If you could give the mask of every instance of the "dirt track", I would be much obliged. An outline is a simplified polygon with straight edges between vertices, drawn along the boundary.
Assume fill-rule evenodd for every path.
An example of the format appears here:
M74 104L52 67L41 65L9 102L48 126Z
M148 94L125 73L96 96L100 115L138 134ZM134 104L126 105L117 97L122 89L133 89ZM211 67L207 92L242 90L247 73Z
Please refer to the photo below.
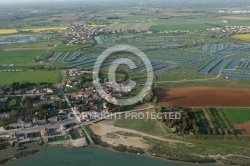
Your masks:
M164 106L178 106L201 107L250 107L250 89L236 88L230 88L210 87L183 87L183 88L161 89L157 89L156 93L158 100L159 105Z

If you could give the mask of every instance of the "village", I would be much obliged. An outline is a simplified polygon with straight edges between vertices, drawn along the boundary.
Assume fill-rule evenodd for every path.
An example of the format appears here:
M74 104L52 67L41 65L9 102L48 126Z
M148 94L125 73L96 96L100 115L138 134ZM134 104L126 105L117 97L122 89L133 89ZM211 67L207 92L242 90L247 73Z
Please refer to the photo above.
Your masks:
M93 142L87 133L85 126L101 120L110 115L109 113L121 111L121 107L111 104L104 100L106 96L101 96L102 93L99 94L92 83L92 78L90 73L86 73L72 69L63 71L66 73L65 80L60 85L46 84L35 85L27 82L15 83L9 87L0 88L0 104L1 110L6 110L6 112L2 112L0 118L1 124L4 124L4 127L0 128L1 146L6 145L18 146L15 148L19 148L19 143L34 141L40 144L62 145L78 147L87 146L88 144ZM108 95L116 97L121 97L121 94L111 85L115 83L103 80L99 80L104 88L104 90L108 92ZM123 86L122 81L119 81L119 86ZM14 110L7 111L12 108ZM8 144L4 144L7 140Z
M128 31L124 29L109 29L103 28L107 26L106 25L101 23L99 25L98 23L96 24L89 22L85 22L83 23L78 23L72 24L72 26L65 30L59 32L61 35L66 36L68 37L66 41L65 42L66 45L83 44L89 43L93 43L93 36L95 36L101 34L117 34L122 33ZM106 23L108 24L112 24L112 21L110 21ZM140 31L135 31L134 29L133 33L138 32L142 32Z

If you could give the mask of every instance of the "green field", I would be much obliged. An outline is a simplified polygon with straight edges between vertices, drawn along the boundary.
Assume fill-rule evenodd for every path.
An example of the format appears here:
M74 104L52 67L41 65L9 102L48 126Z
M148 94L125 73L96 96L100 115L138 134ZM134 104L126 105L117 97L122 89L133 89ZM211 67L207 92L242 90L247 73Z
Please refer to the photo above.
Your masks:
M213 76L209 76L202 74L200 74L196 72L197 68L195 67L190 67L188 68L182 69L172 70L165 72L162 73L158 75L156 75L157 81L156 79L156 83L160 83L166 81L178 81L189 80L202 79L213 78Z
M12 84L14 82L29 81L27 82L34 83L39 83L43 82L50 83L59 83L61 80L61 76L59 71L29 71L25 72L0 72L0 76L1 80L0 81L0 85Z
M175 30L204 30L208 28L220 27L231 26L248 26L250 25L250 21L248 20L229 20L221 18L215 17L210 17L206 18L181 18L161 19L156 19L151 21L156 25L154 25L149 29L152 30L158 31ZM228 23L224 23L221 21L226 20L228 21Z
M79 49L83 48L83 45L63 45L61 46L56 48L55 51L58 52L73 51L79 50Z
M126 128L138 131L152 135L161 136L159 137L164 137L168 134L170 133L166 126L163 125L163 123L160 123L162 122L155 119L146 118L146 115L144 119L135 119L127 116L127 118L126 119L124 113L123 115L122 113L121 118L116 117L118 118L117 119L114 124L115 126L119 127Z
M0 54L0 65L6 64L11 64L15 65L12 67L8 67L8 69L24 69L28 67L34 66L38 65L36 63L32 61L35 57L40 55L45 51L43 50L16 50L14 51L9 51L5 53ZM6 69L6 67L2 67L0 66L0 69Z
M135 22L134 21L142 20L153 19L154 17L153 16L139 15L128 15L124 14L126 15L119 16L119 20L122 20L124 22L133 22L131 21Z
M160 31L175 30L194 30L205 29L210 28L212 27L204 24L180 24L182 25L175 24L171 25L171 24L169 25L155 25L150 28L150 30L156 31Z
M225 114L232 124L233 123L242 123L250 120L250 108L226 108L223 110Z
M157 82L155 83L157 88L161 87L168 88L181 87L202 86L219 87L227 87L244 88L250 88L250 85L248 81L241 81L231 80L220 78L216 79L215 79L200 81L187 81L173 82L169 81Z
M146 31L150 29L150 27L154 24L150 23L114 23L106 27L106 29L120 29L131 30L135 29L136 30L142 30Z

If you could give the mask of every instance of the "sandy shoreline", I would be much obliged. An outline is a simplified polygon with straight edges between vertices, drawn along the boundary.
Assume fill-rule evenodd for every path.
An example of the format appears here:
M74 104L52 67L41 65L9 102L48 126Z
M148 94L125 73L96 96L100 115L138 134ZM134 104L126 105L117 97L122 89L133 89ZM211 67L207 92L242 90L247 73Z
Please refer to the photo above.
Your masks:
M149 158L152 158L169 162L178 163L191 163L189 162L173 160L168 159L156 156L153 155L146 151L145 152L144 154L138 154ZM45 146L41 146L36 144L36 142L30 142L32 143L23 144L28 148L23 151L27 151L37 150L41 151L38 153L43 153L44 151L44 147L47 147ZM6 149L2 150L0 150L0 160L4 159L4 157L7 158L9 158L15 154L12 152L18 152L12 147L8 147L6 152ZM91 147L96 148L106 149L115 153L121 153L119 154L126 153L133 155L139 155L134 153L124 152L118 151L112 148L111 146L107 147L103 147L99 145L91 145L87 147ZM52 144L46 145L52 147L54 146L55 148L56 146L61 147L69 148L71 149L76 147L68 146L70 144L64 144L65 142L64 143ZM20 158L13 160L9 160L7 164L17 160L25 158L29 156L31 156L34 154L30 154L30 155ZM221 165L225 165L218 162L214 163L212 164ZM203 165L213 165L211 164L200 164Z

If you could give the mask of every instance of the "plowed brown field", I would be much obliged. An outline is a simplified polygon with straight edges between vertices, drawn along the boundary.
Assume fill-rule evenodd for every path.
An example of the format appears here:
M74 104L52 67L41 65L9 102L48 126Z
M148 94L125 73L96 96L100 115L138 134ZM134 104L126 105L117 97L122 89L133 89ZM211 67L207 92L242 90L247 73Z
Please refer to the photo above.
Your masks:
M250 107L250 89L238 88L230 88L210 87L183 87L183 88L161 89L157 89L156 93L158 100L158 104L161 106L178 106L201 107Z

